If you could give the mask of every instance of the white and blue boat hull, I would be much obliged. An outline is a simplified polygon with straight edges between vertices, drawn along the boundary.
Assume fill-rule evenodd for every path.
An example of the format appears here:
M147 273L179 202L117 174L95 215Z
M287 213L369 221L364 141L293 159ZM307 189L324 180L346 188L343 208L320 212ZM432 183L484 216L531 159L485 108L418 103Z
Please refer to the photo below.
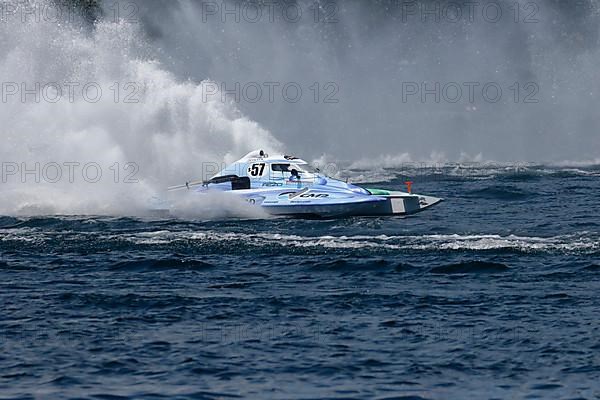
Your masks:
M281 216L314 217L328 218L333 217L362 216L405 215L417 213L440 203L442 199L430 196L420 195L404 192L375 189L367 189L322 175L318 170L310 171L306 162L295 157L285 156L270 157L261 151L249 154L237 162L229 166L206 182L187 183L170 190L187 190L199 195L217 192L223 192L240 197L247 202L261 208L269 214Z

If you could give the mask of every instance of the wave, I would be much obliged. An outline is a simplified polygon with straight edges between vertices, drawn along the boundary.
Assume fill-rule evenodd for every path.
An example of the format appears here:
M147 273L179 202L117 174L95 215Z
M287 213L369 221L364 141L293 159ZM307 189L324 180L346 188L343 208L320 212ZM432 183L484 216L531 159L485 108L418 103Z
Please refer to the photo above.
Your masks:
M13 217L9 217L4 216L0 217L0 229L3 229L10 228L14 227L21 222L19 219Z
M376 160L372 164L362 163L363 168L357 168L351 163L343 162L329 163L329 170L334 172L335 177L342 178L348 178L355 182L384 182L403 185L406 180L416 180L420 182L471 181L482 181L497 180L503 182L535 182L544 179L589 178L600 177L600 169L592 166L577 168L563 166L541 165L521 162L517 163L503 163L487 162L462 164L452 163L406 162L393 167L380 166ZM335 168L330 166L335 164Z
M193 302L193 298L173 295L157 295L134 293L118 294L96 293L92 292L88 293L74 292L63 292L56 296L61 303L69 303L72 307L85 308L91 307L109 310L130 309L164 309L189 305Z
M494 185L482 189L472 190L465 193L465 197L470 197L487 199L512 201L517 200L524 200L534 196L536 194L514 186L506 185Z
M191 259L182 257L182 258L150 259L133 260L120 262L112 265L109 269L131 272L155 272L167 270L199 271L209 269L215 266L211 264L200 260Z
M581 269L584 271L591 272L600 272L600 265L596 264L591 264Z
M482 261L469 261L460 263L440 266L431 268L430 272L436 274L492 274L508 272L510 268L507 265L499 263Z
M380 271L388 269L392 266L392 262L382 259L368 259L370 258L352 259L342 258L342 259L310 261L303 263L304 266L319 270L330 270L338 272L371 271Z
M100 249L109 248L168 249L172 248L232 254L245 254L249 251L273 254L324 254L328 252L367 251L378 251L402 254L412 251L433 252L493 252L531 254L545 253L572 254L597 254L600 250L600 239L596 233L567 234L547 237L487 234L372 235L335 236L331 235L310 236L276 233L263 233L243 230L237 231L202 230L199 224L188 230L176 230L164 229L141 232L74 232L70 230L45 231L35 228L16 228L3 230L0 239L1 248L17 248L25 246L53 245L59 242L61 246L72 246L72 249L96 247ZM352 261L347 267L352 267Z

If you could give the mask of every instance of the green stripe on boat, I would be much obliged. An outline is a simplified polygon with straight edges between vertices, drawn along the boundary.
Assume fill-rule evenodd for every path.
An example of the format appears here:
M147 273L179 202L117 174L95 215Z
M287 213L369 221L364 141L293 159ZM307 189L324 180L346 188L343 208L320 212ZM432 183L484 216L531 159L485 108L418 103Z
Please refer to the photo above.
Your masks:
M378 189L373 189L367 188L366 190L370 192L373 195L381 195L385 196L390 195L390 192L386 190Z

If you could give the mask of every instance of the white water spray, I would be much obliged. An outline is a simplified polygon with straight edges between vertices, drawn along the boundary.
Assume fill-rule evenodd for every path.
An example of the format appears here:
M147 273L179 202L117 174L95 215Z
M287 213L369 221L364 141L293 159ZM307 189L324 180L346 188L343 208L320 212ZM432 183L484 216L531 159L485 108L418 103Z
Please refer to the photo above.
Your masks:
M125 21L98 21L93 28L82 20L64 21L41 18L19 9L24 3L16 0L0 25L0 75L3 81L0 109L0 126L2 172L0 214L138 214L147 208L148 199L161 193L167 186L180 183L184 180L202 177L204 163L221 164L257 148L272 150L281 145L270 133L242 115L233 105L206 98L203 84L179 81L154 60L137 26ZM51 2L37 0L32 3L38 7L55 7Z

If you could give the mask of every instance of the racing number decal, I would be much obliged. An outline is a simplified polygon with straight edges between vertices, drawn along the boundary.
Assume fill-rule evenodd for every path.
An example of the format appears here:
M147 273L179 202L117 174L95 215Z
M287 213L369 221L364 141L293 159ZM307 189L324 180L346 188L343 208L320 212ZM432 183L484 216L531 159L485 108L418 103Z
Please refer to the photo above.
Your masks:
M254 177L261 176L263 175L265 168L265 163L260 163L258 164L253 164L248 170L249 174Z

